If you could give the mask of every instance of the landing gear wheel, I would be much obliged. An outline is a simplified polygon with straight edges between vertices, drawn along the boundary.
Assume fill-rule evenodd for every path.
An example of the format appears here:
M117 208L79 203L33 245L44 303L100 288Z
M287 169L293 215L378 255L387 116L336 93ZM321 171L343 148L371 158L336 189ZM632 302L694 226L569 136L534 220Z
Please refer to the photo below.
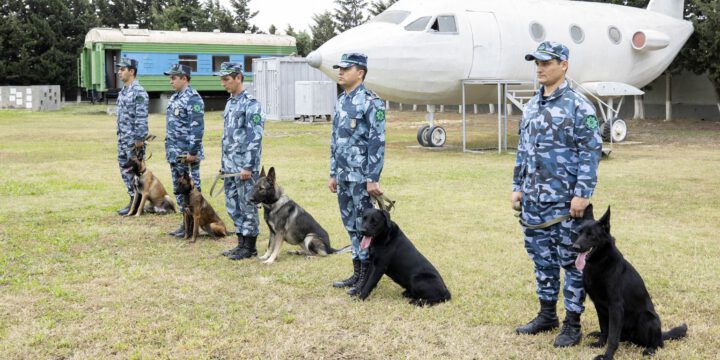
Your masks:
M425 125L420 128L417 133L417 140L418 142L421 146L426 147L430 146L429 139L428 141L429 134L428 136L428 131L431 127L429 125Z
M445 129L439 126L432 126L428 131L428 141L432 147L442 147L446 140L446 134Z
M611 134L613 142L621 142L625 140L627 135L627 126L623 119L615 119L612 123L611 130Z

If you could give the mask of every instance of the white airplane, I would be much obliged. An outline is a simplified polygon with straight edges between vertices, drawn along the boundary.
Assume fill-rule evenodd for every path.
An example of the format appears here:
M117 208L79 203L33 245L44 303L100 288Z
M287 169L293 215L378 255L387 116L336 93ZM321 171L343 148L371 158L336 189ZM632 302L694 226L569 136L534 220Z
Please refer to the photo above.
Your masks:
M360 52L368 55L367 86L384 99L407 104L428 104L429 120L432 124L433 104L463 104L463 88L466 89L466 104L498 103L498 89L494 86L463 86L463 81L478 80L492 83L501 80L532 83L535 77L534 62L525 61L524 55L535 50L539 43L546 40L561 42L570 49L568 77L583 91L597 99L644 94L639 89L657 78L670 64L693 31L692 23L683 19L684 0L651 0L646 9L601 3L560 0L401 0L367 23L336 36L307 56L308 63L334 79L338 75L332 67L345 52ZM624 139L627 129L621 119L614 119L622 102L615 109L611 101L601 109L607 131ZM443 145L433 142L431 131L429 146ZM444 129L434 126L442 131L440 142L444 143ZM421 133L429 129L421 129L418 138L421 143Z

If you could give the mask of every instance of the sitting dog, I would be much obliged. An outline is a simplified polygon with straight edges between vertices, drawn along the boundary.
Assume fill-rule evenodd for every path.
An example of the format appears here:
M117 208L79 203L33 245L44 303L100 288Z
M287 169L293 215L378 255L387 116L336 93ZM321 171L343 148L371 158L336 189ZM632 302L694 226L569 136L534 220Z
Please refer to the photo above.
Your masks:
M183 215L183 219L185 226L185 239L189 238L192 231L192 237L191 242L195 242L197 238L200 228L213 237L222 237L227 236L226 227L222 220L219 217L210 204L195 187L194 183L187 172L179 176L177 189L179 194L183 196L183 200L186 205L186 209Z
M130 210L127 216L140 216L143 212L164 214L170 212L176 212L175 205L171 198L160 181L150 170L146 168L144 160L140 160L137 156L133 154L123 166L127 171L133 175L133 186L135 191L135 195L132 200Z
M251 201L257 204L262 204L264 211L264 217L270 232L268 248L265 254L258 258L266 264L270 264L275 261L280 251L283 241L293 245L300 245L302 250L294 253L301 255L312 256L316 255L323 256L330 254L346 252L350 250L350 245L340 249L335 249L331 247L328 233L323 228L310 214L286 195L283 190L276 182L276 175L274 167L271 167L266 175L263 166L259 179L254 185Z
M572 247L579 253L576 262L576 269L583 271L583 282L585 290L595 305L600 327L599 340L590 346L601 347L608 344L605 355L599 355L594 359L612 359L620 341L628 341L646 348L642 355L651 355L664 345L664 340L679 339L686 336L687 325L683 324L666 332L661 332L661 323L642 278L632 265L627 261L616 247L615 240L610 233L610 207L598 222L593 219L592 204L584 212L584 221L579 230L579 234Z
M410 299L409 303L417 306L432 305L450 300L451 295L439 273L435 268L415 247L401 230L396 223L391 220L390 215L386 210L366 209L363 214L362 231L363 237L360 246L363 250L369 248L370 256L370 262L369 273L359 293L359 298L365 300L376 286L383 275L387 274L390 278L405 289L402 295Z

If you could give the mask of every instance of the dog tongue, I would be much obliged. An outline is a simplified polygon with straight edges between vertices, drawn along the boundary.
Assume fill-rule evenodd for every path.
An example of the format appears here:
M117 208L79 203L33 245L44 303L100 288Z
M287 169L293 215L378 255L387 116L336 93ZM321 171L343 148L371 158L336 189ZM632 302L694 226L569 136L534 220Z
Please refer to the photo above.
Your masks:
M363 237L360 244L360 248L364 250L365 249L366 249L370 246L372 239L371 237L367 236L363 236Z
M582 253L578 254L578 255L575 262L576 268L581 271L583 270L586 264L586 258L587 254L591 251L589 251Z

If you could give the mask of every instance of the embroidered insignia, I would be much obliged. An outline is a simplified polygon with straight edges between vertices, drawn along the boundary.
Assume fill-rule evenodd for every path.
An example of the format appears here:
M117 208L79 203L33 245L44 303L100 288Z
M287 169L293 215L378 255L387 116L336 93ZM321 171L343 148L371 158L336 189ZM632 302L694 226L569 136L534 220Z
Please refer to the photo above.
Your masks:
M255 114L252 116L252 120L255 124L259 124L261 120L261 118L260 114Z
M139 104L145 103L144 102L144 97L140 95L138 95L137 97L136 95L135 102Z
M193 111L198 113L202 111L202 106L199 104L194 104L192 110L193 108Z
M593 115L590 115L585 118L585 123L587 128L591 130L593 130L597 129L599 125L597 117Z
M380 109L376 111L375 116L377 122L381 122L385 120L385 111L381 109Z

